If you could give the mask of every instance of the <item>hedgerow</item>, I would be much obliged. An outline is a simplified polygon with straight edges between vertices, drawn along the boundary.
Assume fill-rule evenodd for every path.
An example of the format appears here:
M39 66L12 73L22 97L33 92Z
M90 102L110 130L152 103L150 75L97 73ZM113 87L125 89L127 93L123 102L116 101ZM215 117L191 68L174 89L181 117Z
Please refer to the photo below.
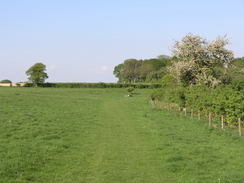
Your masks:
M160 88L161 86L161 84L149 83L43 83L38 85L40 87L46 87L63 88L126 88L130 87L137 88ZM31 83L28 83L24 86L27 87L32 87L35 86Z
M203 114L207 115L207 114L211 113L218 117L222 115L225 117L225 122L229 125L237 125L237 119L240 118L244 121L244 83L238 83L231 85L221 85L215 88L210 88L205 85L193 85L186 87L164 88L160 89L156 92L151 95L151 100L157 100L169 104L176 104L180 107L187 108L189 112L189 110L199 111Z

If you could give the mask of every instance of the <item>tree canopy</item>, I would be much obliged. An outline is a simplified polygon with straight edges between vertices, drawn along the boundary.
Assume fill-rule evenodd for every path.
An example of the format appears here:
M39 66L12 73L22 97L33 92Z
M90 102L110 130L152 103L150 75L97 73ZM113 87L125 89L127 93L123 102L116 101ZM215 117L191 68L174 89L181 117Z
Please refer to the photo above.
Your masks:
M36 63L27 70L26 73L28 77L28 80L36 86L38 86L40 84L44 83L45 81L48 77L47 73L45 72L46 70L46 66L42 63Z
M144 60L130 59L125 60L122 64L117 65L114 69L114 75L119 79L118 82L123 83L127 83L148 82L159 82L159 81L162 77L164 73L164 68L170 63L170 59L169 57L165 58L167 56L161 56L157 58L148 59Z
M218 37L216 40L209 42L199 36L189 34L183 37L181 41L176 41L173 50L173 56L179 60L173 63L171 67L169 68L169 72L176 76L178 81L183 83L185 85L194 84L202 82L209 86L214 86L222 82L217 76L215 72L214 68L218 67L222 68L227 67L230 65L234 58L233 52L224 47L230 42L224 37Z
M13 82L7 79L4 80L0 81L0 83L11 83Z

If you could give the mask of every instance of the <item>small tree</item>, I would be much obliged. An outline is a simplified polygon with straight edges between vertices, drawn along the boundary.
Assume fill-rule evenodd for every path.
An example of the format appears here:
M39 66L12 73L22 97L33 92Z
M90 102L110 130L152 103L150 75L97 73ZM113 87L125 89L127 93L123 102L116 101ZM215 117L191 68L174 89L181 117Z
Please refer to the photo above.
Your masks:
M44 80L48 78L47 72L46 74L45 70L46 72L46 66L42 63L37 63L35 64L26 71L27 76L29 76L28 79L30 82L34 84L34 86L38 86L38 85L43 83L46 81Z

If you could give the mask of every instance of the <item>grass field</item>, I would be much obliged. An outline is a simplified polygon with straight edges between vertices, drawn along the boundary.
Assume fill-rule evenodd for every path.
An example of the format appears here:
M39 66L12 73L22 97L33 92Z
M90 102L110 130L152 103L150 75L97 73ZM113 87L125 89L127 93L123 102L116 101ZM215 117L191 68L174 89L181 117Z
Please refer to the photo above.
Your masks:
M53 89L31 88L0 88L0 183L244 183L244 140L233 133L224 133L220 130L207 128L203 122L189 119L154 109L147 102L147 98L152 90L136 90L136 94L132 98L125 97L126 89Z

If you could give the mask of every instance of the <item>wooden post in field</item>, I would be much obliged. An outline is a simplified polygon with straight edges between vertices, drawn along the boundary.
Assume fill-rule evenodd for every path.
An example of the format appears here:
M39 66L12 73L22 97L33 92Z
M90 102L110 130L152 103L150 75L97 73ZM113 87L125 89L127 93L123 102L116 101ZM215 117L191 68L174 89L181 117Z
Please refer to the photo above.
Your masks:
M200 110L198 110L198 120L200 120L201 119Z
M191 109L191 118L193 118L193 109Z
M224 129L224 117L225 116L221 115L221 128Z
M187 108L184 108L184 113L186 117L187 115Z
M239 130L239 136L242 136L242 131L241 122L241 118L238 118L238 122Z
M211 127L212 119L211 113L209 111L209 127Z

